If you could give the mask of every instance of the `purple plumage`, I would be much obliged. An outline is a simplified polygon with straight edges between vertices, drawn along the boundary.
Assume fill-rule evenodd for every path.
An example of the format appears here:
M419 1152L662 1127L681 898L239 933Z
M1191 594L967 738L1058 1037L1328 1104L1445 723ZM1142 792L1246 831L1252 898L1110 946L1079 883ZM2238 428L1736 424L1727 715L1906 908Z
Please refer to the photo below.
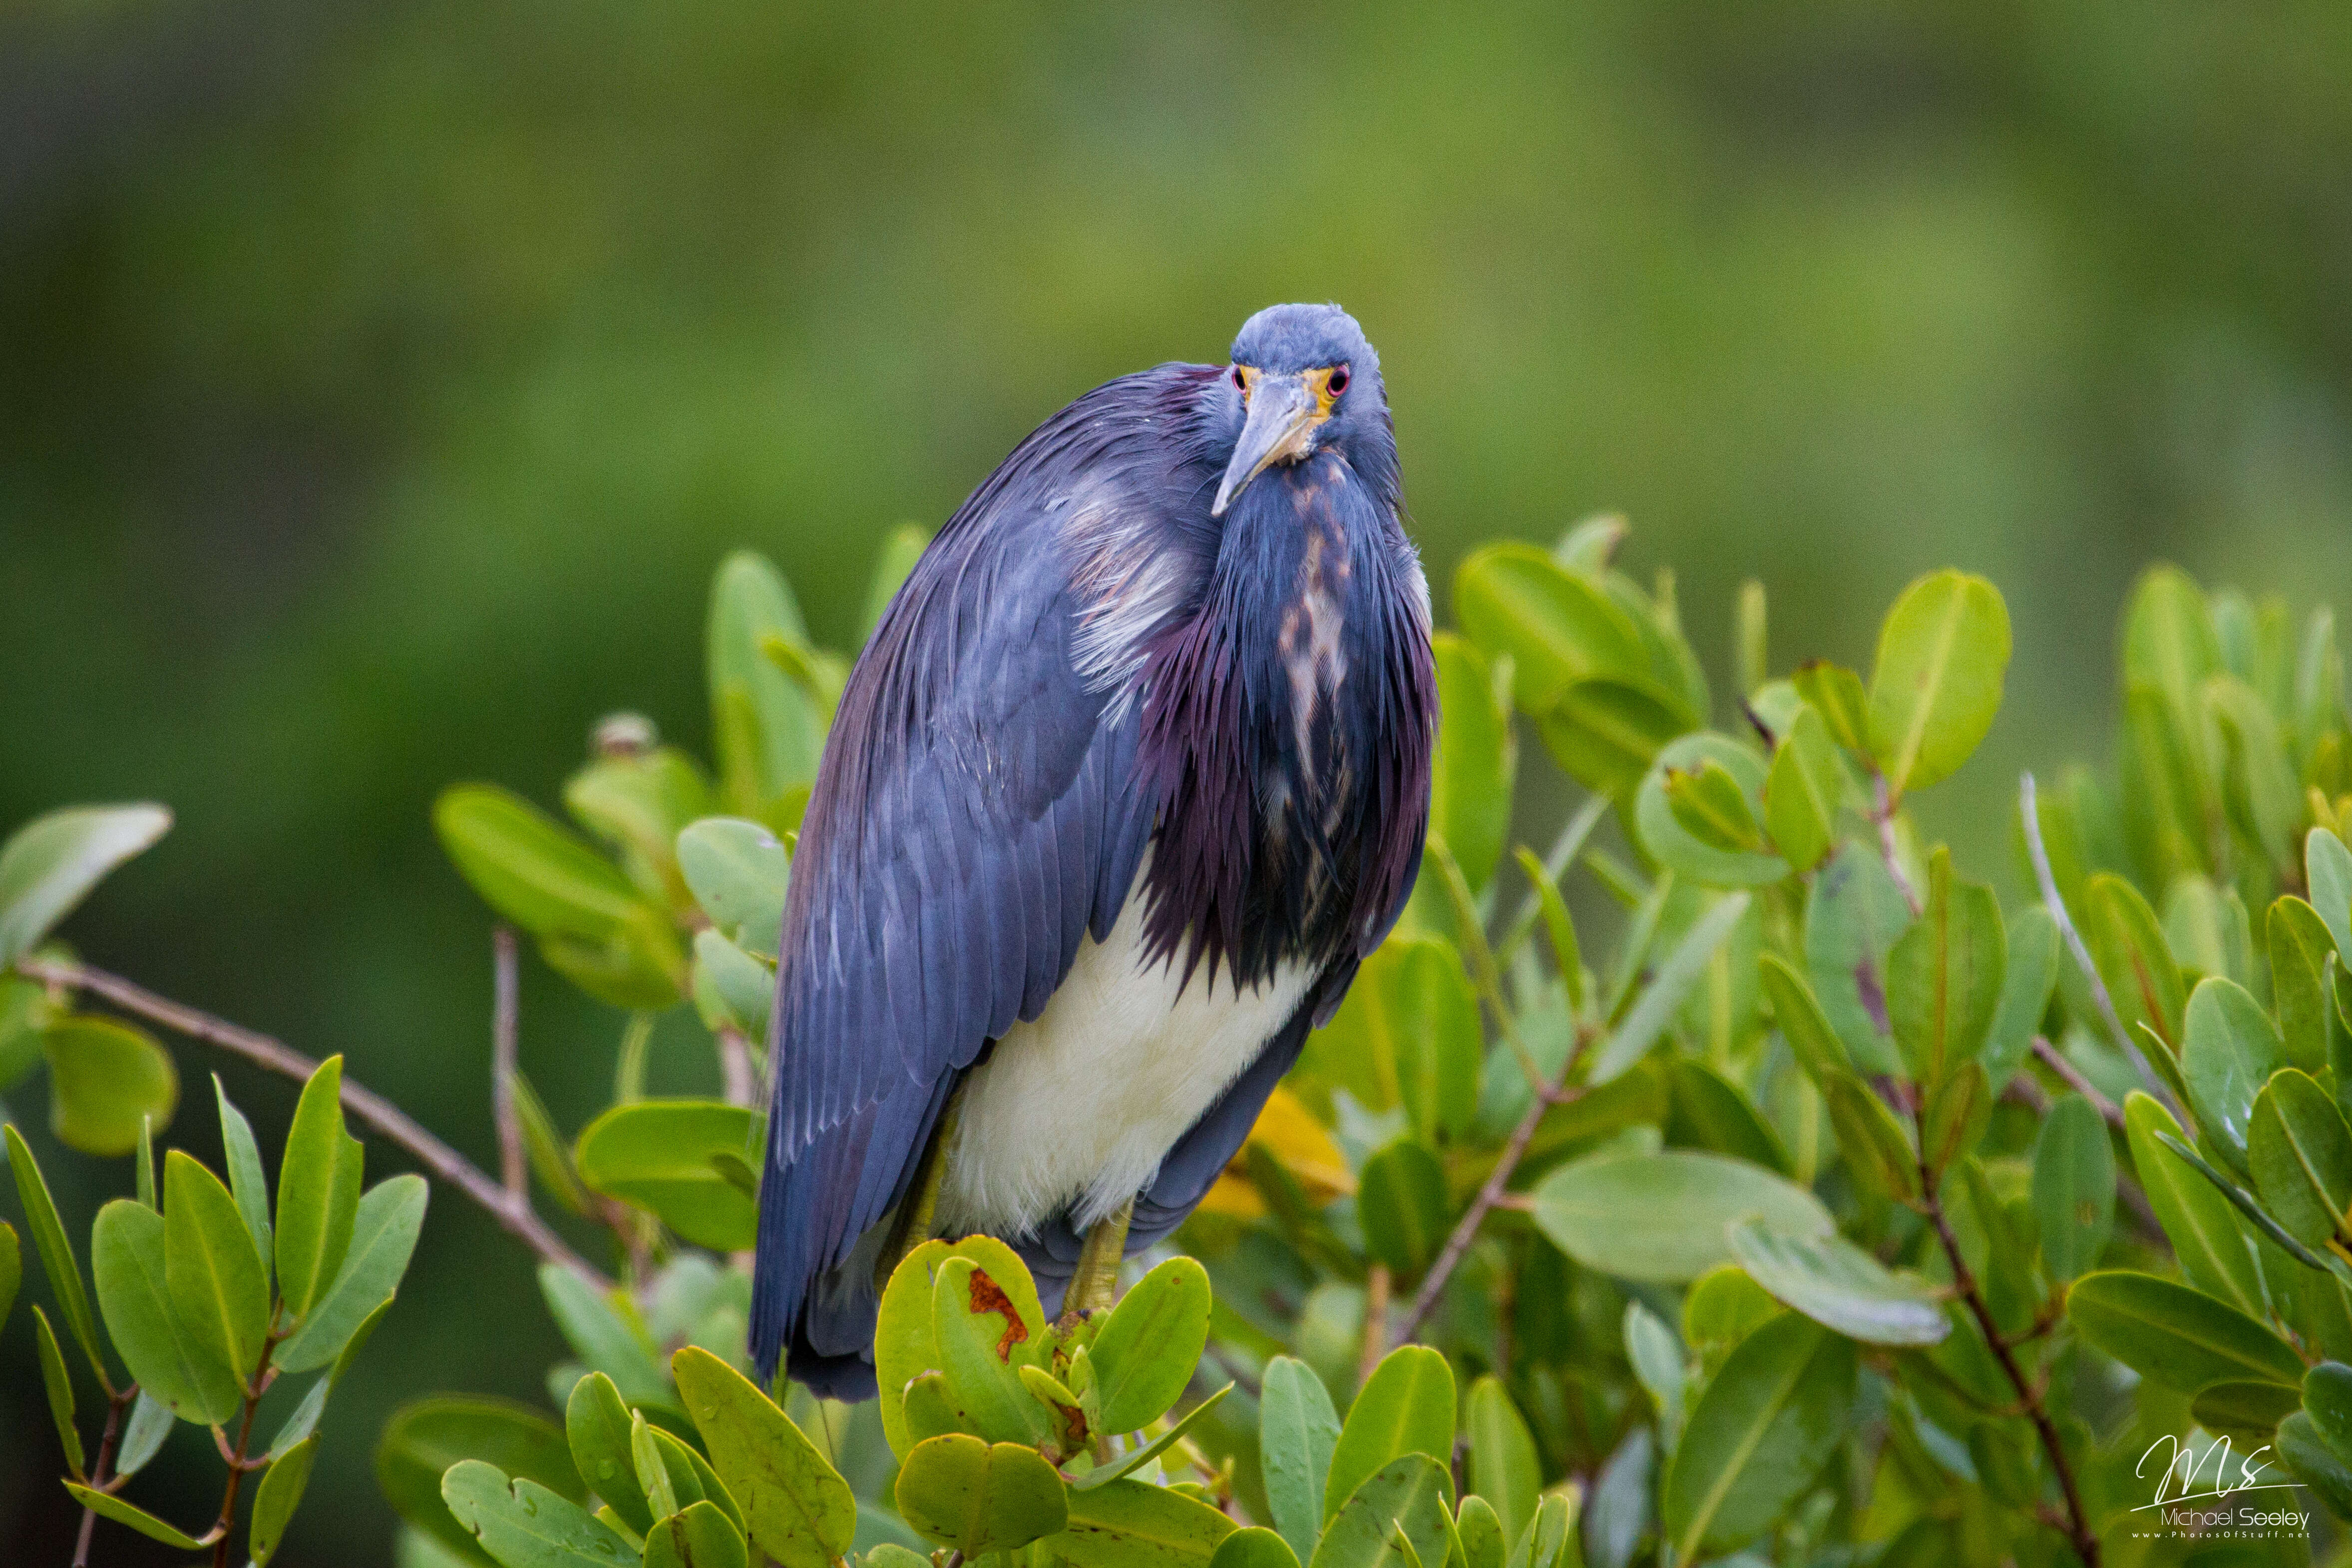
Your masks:
M851 674L803 826L787 904L771 1056L772 1097L751 1330L755 1360L844 1398L870 1394L875 1260L951 1096L963 1090L941 1204L950 1222L1002 1235L1024 1252L1051 1299L1069 1278L1085 1225L1133 1196L1132 1251L1181 1224L1234 1152L1312 1025L1328 1017L1409 896L1425 837L1435 701L1426 582L1400 521L1401 478L1377 358L1352 320L1334 307L1284 306L1254 316L1235 342L1233 366L1167 365L1113 382L1080 398L1025 439L950 520L902 588Z

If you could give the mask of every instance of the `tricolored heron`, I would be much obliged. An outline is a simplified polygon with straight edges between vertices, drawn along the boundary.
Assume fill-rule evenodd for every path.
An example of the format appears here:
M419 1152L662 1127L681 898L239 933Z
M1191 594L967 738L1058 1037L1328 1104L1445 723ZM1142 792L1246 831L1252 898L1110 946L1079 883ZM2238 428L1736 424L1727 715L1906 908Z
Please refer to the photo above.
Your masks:
M1436 707L1426 580L1401 521L1401 472L1378 358L1353 319L1335 306L1281 305L1251 317L1223 365L1172 363L1117 379L1080 397L1025 438L949 521L893 601L850 674L799 837L783 924L751 1330L755 1361L839 1398L870 1395L877 1289L896 1259L925 1235L991 1233L1015 1246L1035 1272L1049 1310L1106 1304L1119 1261L1179 1226L1241 1146L1268 1095L1402 910L1423 852Z

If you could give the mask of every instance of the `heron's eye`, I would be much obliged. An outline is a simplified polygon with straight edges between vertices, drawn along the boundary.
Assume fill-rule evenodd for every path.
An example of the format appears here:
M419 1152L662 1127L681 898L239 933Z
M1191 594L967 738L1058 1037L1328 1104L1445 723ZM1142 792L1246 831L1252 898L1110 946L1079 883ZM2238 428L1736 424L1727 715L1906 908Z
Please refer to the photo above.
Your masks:
M1335 398L1345 392L1349 383L1349 370L1345 364L1333 369L1329 374L1327 385L1329 395Z
M1246 392L1246 384L1243 368L1237 364L1232 368L1230 377L1233 384L1237 391Z

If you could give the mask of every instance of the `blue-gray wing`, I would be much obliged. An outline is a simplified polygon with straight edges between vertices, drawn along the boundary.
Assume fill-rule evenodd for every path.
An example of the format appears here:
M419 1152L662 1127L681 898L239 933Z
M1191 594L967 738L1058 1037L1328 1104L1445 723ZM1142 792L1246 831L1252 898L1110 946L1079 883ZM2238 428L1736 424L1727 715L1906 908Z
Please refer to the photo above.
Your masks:
M1135 785L1136 721L1120 691L1106 626L1124 639L1149 634L1148 620L1182 612L1187 583L1209 568L1208 487L1166 436L1195 367L1163 367L1090 393L1030 437L942 531L893 603L850 676L803 825L788 897L770 1051L772 1101L752 1327L754 1351L765 1369L790 1337L806 1339L812 1290L900 1197L955 1077L1016 1021L1039 1016L1088 935L1107 937L1137 873L1155 807ZM838 1337L857 1337L854 1303Z

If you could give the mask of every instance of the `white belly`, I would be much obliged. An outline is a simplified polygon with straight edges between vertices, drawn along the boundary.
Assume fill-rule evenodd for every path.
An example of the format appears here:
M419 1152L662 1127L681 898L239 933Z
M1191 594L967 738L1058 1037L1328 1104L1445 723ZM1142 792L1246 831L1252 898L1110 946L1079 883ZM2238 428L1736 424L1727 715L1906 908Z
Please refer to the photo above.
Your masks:
M1264 985L1237 992L1225 968L1213 986L1204 962L1180 994L1181 962L1146 963L1142 950L1142 874L1107 942L1086 939L1069 973L1037 1020L1014 1026L967 1080L940 1200L940 1234L1026 1235L1076 1200L1075 1224L1082 1231L1150 1184L1168 1151L1248 1066L1301 1004L1312 974L1302 965L1284 964Z

